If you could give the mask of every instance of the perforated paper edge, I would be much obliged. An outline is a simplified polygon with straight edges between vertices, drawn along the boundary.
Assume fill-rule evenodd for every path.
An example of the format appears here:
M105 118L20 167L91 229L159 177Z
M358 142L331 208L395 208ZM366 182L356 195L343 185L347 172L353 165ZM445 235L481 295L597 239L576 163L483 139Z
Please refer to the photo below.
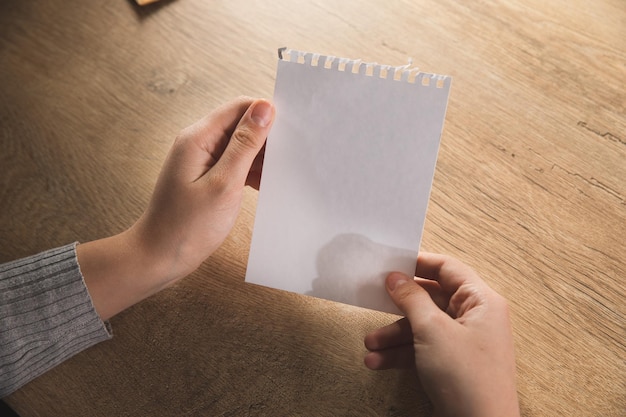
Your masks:
M444 88L445 85L450 82L451 76L445 75L421 72L418 67L412 67L412 61L410 58L408 64L400 66L395 66L379 64L375 62L365 62L359 59L350 59L316 53L306 52L283 47L278 49L278 56L279 60L332 70L336 71L352 73L358 75L376 77L383 79L388 79L411 84L417 84L426 87Z

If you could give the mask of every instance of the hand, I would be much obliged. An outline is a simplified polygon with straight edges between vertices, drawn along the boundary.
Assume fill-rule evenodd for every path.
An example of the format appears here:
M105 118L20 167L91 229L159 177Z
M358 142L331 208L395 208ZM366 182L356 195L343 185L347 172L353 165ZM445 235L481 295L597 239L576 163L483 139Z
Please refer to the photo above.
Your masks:
M515 364L512 334L506 300L489 287L471 268L451 257L427 253L419 253L415 280L401 273L391 273L386 280L387 289L391 297L406 317L388 326L379 329L367 335L365 339L366 348L370 351L364 360L367 367L374 370L415 366L422 386L432 402L436 416L519 416L519 410L515 380Z
M176 140L165 162L148 209L133 228L143 246L155 257L163 257L172 261L170 279L181 278L192 272L214 251L218 248L229 233L239 212L244 185L251 184L258 188L263 154L262 149L274 115L274 107L267 101L242 98L224 105L193 125L183 130Z
M107 319L120 311L191 273L221 244L231 230L239 211L244 187L247 183L258 188L262 164L264 144L274 118L275 108L268 101L240 98L222 106L180 133L173 145L166 159L147 210L130 229L117 236L79 245L77 251L80 267L97 311L103 319Z

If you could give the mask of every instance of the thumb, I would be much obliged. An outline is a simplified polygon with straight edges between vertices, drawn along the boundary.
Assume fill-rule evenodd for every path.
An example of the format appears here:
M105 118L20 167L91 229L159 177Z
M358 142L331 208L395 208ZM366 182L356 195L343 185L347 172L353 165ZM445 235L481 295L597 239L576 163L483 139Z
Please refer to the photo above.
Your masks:
M418 334L422 335L430 329L435 328L440 328L441 320L446 320L448 317L435 303L427 291L410 277L400 272L392 272L387 276L386 283L387 290L391 298L398 308L405 314L411 325L414 335Z
M272 103L266 100L261 99L253 102L242 117L235 129L221 157L212 170L219 172L225 178L230 178L244 184L254 160L264 144L274 119L275 109Z

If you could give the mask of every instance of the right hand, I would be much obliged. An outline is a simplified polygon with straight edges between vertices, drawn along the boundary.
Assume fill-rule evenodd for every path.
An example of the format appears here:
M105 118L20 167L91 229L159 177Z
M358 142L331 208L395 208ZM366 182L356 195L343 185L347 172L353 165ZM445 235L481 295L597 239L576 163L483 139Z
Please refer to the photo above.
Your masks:
M470 267L451 257L427 253L419 253L416 271L417 280L395 271L387 276L386 285L390 296L406 317L392 324L374 331L365 337L365 346L369 351L364 360L367 367L374 370L415 366L422 386L432 402L436 416L475 416L488 417L520 416L515 380L515 365L513 341L507 301L487 285Z

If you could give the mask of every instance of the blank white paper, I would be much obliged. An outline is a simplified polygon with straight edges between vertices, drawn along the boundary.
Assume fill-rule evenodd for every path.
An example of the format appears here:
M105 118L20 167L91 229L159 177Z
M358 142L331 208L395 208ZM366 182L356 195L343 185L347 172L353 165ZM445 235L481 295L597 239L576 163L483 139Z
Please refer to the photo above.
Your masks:
M278 62L275 90L276 119L268 138L246 277L248 282L377 310L400 314L384 289L385 276L392 271L401 271L413 277L423 228L445 115L451 79L447 76L411 72L405 67L391 67L288 50Z

